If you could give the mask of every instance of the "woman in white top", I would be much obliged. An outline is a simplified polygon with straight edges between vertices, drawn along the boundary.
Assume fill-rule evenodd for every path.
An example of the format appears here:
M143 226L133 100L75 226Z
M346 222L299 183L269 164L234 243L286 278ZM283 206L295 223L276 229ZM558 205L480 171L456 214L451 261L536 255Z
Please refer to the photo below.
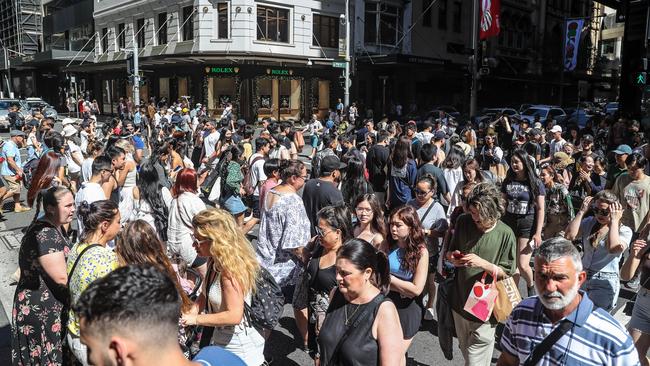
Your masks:
M197 269L204 277L207 269L206 259L198 256L196 252L192 246L193 242L192 235L193 230L192 225L192 220L197 213L206 209L205 204L198 195L197 174L193 169L183 168L177 175L172 192L173 199L169 207L169 213L167 231L167 242L168 248L171 254L178 254L186 264Z
M204 283L204 291L199 300L199 307L182 316L182 324L187 325L199 325L215 327L210 344L219 346L237 355L249 366L259 366L265 363L263 352L265 341L260 331L251 325L244 316L244 303L250 304L260 268L252 246L229 213L221 209L208 209L197 214L193 219L195 241L194 245L199 254L210 258L208 274ZM205 313L199 314L199 309L206 309Z
M169 207L173 198L169 189L163 186L156 168L151 160L146 160L140 167L137 186L133 188L134 208L131 216L128 221L142 220L148 223L156 232L162 242L167 242L167 232L169 211Z
M133 154L135 150L134 146L126 139L120 139L115 142L115 146L122 148L125 152L125 165L123 169L118 171L119 177L118 175L117 183L120 188L120 197L119 206L122 217L121 224L124 225L128 220L131 217L134 205L133 188L136 187L136 180L137 174L136 163L133 157Z
M463 174L461 166L465 159L464 153L460 147L453 146L449 153L442 164L443 172L447 185L449 192L455 192L456 185L463 180ZM443 198L442 202L443 206L449 206L450 202L448 202Z

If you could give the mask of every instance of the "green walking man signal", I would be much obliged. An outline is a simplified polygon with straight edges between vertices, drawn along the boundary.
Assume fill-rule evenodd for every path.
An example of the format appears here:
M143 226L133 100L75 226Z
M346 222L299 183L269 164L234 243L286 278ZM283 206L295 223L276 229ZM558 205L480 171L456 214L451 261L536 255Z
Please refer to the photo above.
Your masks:
M642 86L646 85L647 77L647 73L645 72L638 72L636 75L635 80L635 84L641 86Z

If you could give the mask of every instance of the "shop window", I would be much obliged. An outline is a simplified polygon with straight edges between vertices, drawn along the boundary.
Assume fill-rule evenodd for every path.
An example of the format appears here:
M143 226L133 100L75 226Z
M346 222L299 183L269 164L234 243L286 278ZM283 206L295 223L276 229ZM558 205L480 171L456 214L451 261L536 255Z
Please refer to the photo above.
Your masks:
M189 78L187 77L178 77L178 96L181 98L187 96L189 97L189 92L188 94L189 86Z
M229 27L229 18L228 3L223 2L217 4L217 39L228 39Z
M170 96L170 91L169 93L170 87L170 79L168 78L159 78L159 96L160 98L164 97L169 100Z
M432 7L433 0L423 0L422 5L423 9L422 22L423 27L431 27L432 25Z
M162 45L167 43L167 14L168 13L164 12L158 14L158 21L157 25L158 29L157 42L158 45Z
M325 118L330 106L330 80L318 80L318 113L320 118Z
M194 22L193 20L194 10L193 6L187 6L182 8L182 41L186 41L193 40L194 36Z
M459 0L455 0L453 6L453 11L452 18L453 22L452 24L452 28L454 32L459 33L462 31L462 2Z
M102 54L107 52L108 50L108 28L102 28L101 48L101 52Z
M104 114L110 114L112 113L111 108L111 99L112 95L111 91L112 87L112 80L104 80L102 86L103 86L102 95L102 110Z
M267 41L289 43L289 10L258 5L257 8L257 39L261 41Z
M222 112L226 104L227 103L232 102L236 92L235 86L236 82L235 78L224 78L208 77L208 111L214 111L218 116Z
M137 47L141 49L145 47L145 32L146 34L145 25L145 20L144 18L140 18L136 20L136 28L135 26L136 31Z
M338 48L339 30L339 18L317 14L313 14L313 40L312 44L315 46L331 48Z
M442 30L446 30L447 28L447 0L439 0L438 17L438 28Z
M390 45L395 46L401 32L401 13L398 7L382 3L378 3L366 2L365 7L365 21L364 30L365 32L364 39L366 43L373 44Z
M296 119L300 118L302 101L301 100L301 80L297 79L257 79L258 109L258 118L273 117L279 120L283 120Z
M117 30L118 34L117 39L117 45L118 51L121 49L125 48L125 34L126 32L125 27L125 23L120 23Z

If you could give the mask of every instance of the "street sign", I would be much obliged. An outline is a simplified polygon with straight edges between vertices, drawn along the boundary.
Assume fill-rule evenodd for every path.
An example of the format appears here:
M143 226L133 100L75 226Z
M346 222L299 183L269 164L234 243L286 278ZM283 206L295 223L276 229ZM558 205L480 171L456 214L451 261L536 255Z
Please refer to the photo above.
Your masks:
M346 62L333 61L332 64L333 67L336 68L346 68Z

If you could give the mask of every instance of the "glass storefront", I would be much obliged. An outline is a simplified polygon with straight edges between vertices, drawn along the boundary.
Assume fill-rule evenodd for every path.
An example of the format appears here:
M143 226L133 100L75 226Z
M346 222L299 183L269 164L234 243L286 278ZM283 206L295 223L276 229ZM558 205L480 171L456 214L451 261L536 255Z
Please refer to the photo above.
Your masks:
M317 114L321 120L327 117L329 112L330 104L330 80L318 80L318 109Z
M165 97L169 102L170 94L170 78L166 77L162 77L164 78L159 78L159 101L163 97Z
M302 113L302 79L298 78L281 78L258 77L256 81L256 90L258 110L257 109L258 120L269 117L278 120L300 120Z
M207 77L207 107L210 115L216 117L220 117L227 103L233 103L233 112L237 115L237 106L236 99L238 79L235 77Z

